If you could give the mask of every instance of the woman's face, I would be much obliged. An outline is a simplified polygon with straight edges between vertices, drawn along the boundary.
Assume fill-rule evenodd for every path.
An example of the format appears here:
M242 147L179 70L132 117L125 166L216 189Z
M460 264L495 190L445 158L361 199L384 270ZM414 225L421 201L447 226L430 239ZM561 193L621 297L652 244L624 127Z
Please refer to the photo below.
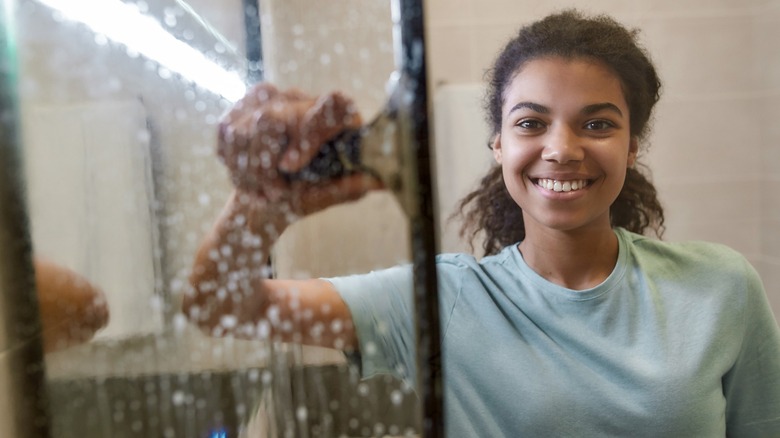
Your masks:
M569 231L595 227L610 227L609 208L618 195L624 183L627 167L634 164L638 143L630 134L629 111L618 77L603 64L588 60L551 57L526 62L504 92L501 132L493 141L494 158L501 165L505 183L510 194L523 211L527 235L540 228Z

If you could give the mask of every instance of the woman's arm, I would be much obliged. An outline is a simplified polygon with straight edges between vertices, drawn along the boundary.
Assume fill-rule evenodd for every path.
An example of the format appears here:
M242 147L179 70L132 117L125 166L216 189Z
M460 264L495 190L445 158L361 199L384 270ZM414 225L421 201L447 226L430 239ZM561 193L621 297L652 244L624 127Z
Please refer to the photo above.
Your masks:
M284 172L294 172L306 165L319 150L319 146L343 130L360 126L360 120L350 100L337 93L314 99L296 91L281 92L269 84L260 84L248 92L221 123L219 131L218 155L229 170L235 189L223 211L197 252L190 279L191 290L184 297L183 312L206 331L215 336L230 335L246 338L263 339L271 337L277 340L351 350L357 345L348 308L330 282L322 280L269 280L266 267L272 246L287 227L296 220L333 205L357 199L370 190L380 188L380 183L366 175L352 175L334 180L316 183L290 181L284 177Z
M97 331L107 325L109 318L107 303L102 292L83 277L68 269L46 260L35 258L34 263L36 283L43 335L44 351L50 352L87 341L92 338Z
M198 250L190 278L191 291L185 295L183 303L184 313L206 331L215 336L230 335L247 339L266 339L270 337L283 342L294 342L350 350L357 346L350 315L345 303L330 282L318 279L304 280L269 280L267 270L268 255L277 236L286 228L286 221L278 213L259 205L260 201L251 195L234 192L220 217Z

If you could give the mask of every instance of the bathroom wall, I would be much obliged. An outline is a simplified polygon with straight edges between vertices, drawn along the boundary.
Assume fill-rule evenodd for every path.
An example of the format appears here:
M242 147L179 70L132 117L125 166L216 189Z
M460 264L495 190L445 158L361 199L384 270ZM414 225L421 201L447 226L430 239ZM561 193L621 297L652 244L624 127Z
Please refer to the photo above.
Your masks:
M764 13L757 18L756 33L757 58L762 82L765 86L765 93L758 109L762 135L760 156L762 176L761 183L761 227L762 231L761 252L762 259L758 266L770 296L775 315L780 317L780 165L780 125L776 122L780 109L780 60L772 54L780 53L780 0L769 1Z
M780 134L774 121L779 113L780 58L778 54L780 4L777 0L729 1L657 1L653 0L580 2L575 0L546 2L490 0L431 0L428 4L430 75L434 86L478 83L501 47L518 26L561 8L576 7L584 11L609 13L619 20L642 29L641 37L657 64L664 86L662 99L657 108L654 132L648 142L644 161L650 166L666 210L666 240L700 239L724 243L743 253L760 272L776 315L780 316L780 198L777 191L780 172ZM437 142L439 156L456 154L447 143ZM472 146L484 150L484 142Z

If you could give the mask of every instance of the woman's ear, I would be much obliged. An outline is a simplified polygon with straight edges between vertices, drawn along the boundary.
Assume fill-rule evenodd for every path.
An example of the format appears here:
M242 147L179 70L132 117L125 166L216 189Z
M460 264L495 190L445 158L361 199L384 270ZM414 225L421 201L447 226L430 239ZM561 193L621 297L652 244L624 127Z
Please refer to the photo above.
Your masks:
M502 151L501 147L500 134L496 134L491 142L490 147L492 150L495 161L499 164L502 164Z
M636 162L638 151L638 139L636 136L632 136L630 141L627 165L629 168L634 166Z

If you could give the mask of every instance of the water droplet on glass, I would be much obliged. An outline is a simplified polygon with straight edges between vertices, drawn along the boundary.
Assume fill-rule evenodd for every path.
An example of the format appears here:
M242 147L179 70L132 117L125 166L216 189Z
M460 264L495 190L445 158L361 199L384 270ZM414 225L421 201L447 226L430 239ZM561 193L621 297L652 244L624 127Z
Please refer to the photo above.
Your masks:
M401 391L397 390L393 390L390 395L391 403L394 405L400 405L403 400L403 395Z
M185 403L186 397L186 396L184 392L180 390L177 390L173 392L172 397L172 403L176 406L180 406Z
M162 311L164 303L162 297L156 295L149 298L149 305L152 311L158 312Z
M198 197L198 201L201 206L208 206L210 203L210 195L206 193L201 193Z
M223 327L227 329L235 328L237 325L237 321L238 323L237 317L233 315L223 315L220 319L220 325Z
M331 323L331 331L336 334L340 333L342 331L343 327L343 321L340 319L334 319Z
M299 406L296 410L296 419L299 421L304 421L307 419L308 413L307 408L303 406Z
M173 318L173 327L175 332L180 333L186 329L187 325L187 320L186 316L181 313L176 313Z
M165 80L169 80L172 76L172 72L166 68L162 67L158 67L158 73L159 77Z

